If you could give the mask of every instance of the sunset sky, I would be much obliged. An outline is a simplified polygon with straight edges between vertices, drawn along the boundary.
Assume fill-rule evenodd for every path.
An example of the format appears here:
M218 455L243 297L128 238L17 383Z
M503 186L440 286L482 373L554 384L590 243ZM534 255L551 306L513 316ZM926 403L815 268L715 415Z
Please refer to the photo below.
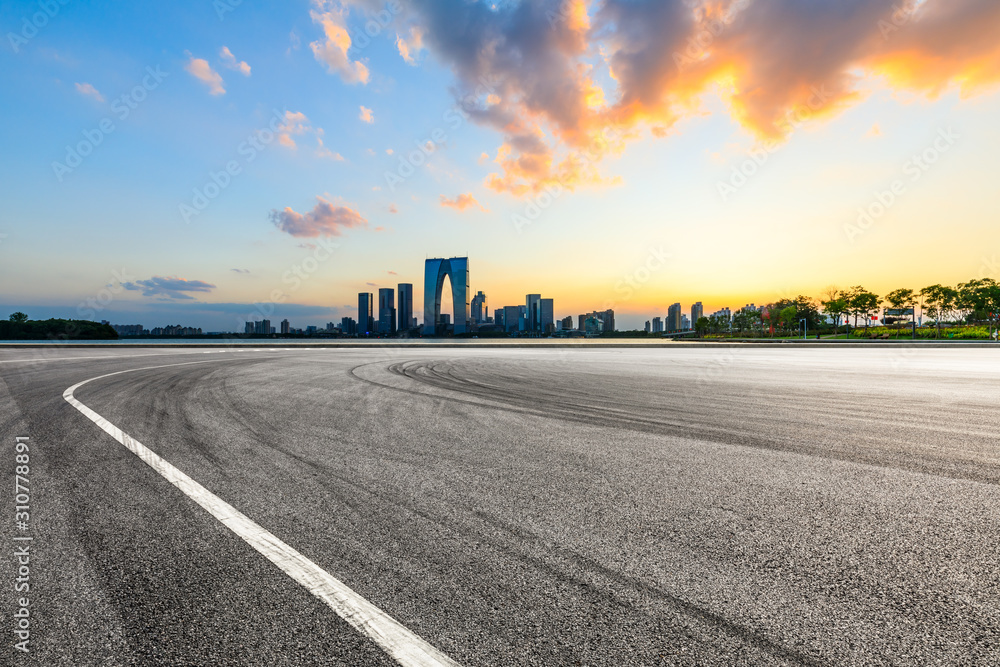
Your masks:
M490 309L523 303L527 292L554 298L557 318L613 306L620 328L637 328L675 302L703 301L707 312L860 284L878 293L989 276L1000 280L1000 3L995 0L580 0L472 2L468 0L214 1L151 3L16 0L2 3L0 63L0 309L25 311L34 319L56 316L234 331L262 303L274 322L286 317L298 328L356 315L357 293L411 281L419 312L424 258L469 255L473 291L487 292Z

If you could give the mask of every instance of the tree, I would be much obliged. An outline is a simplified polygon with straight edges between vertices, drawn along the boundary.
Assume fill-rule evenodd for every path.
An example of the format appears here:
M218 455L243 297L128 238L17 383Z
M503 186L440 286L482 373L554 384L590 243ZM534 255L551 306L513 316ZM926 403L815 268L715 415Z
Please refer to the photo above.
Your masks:
M831 297L821 302L824 313L834 319L835 335L837 334L841 318L847 316L850 312L848 300L840 293L835 292Z
M15 323L19 324L28 321L28 316L24 313L19 311L14 313L9 316L9 321Z
M709 318L703 316L699 318L695 323L695 329L698 334L702 337L709 331L711 322L710 322Z
M873 293L860 286L856 286L851 288L847 295L848 311L855 319L855 329L857 326L857 318L862 315L865 319L865 328L867 329L872 315L877 314L881 302L879 297Z
M941 321L955 308L958 292L953 288L937 284L923 288L919 293L927 307L928 313L935 318L937 329L937 338L940 338Z
M990 322L991 332L995 324L1000 327L1000 284L990 278L976 279L958 285L958 300L963 308L971 311L974 318Z
M900 288L891 292L885 297L885 301L894 309L900 309L913 307L916 295L913 289Z
M765 306L761 312L760 316L764 322L766 321L771 335L773 338L776 328L780 325L782 306L779 304L773 303Z
M786 330L790 330L792 323L798 319L798 309L794 306L789 306L779 311L778 316L779 322L783 325Z
M885 298L886 302L894 309L899 310L910 308L915 308L917 296L913 289L901 288L891 291Z

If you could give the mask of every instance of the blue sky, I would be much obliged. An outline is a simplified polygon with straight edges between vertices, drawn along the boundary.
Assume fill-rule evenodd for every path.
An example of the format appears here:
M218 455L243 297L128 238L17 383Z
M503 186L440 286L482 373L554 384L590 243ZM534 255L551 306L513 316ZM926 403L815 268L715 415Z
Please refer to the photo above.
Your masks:
M859 284L880 291L992 275L1000 195L992 182L999 145L996 46L978 34L998 25L996 6L974 0L913 2L912 15L888 32L877 22L893 16L890 3L850 1L836 18L816 9L781 16L819 30L814 40L861 44L832 63L806 52L797 37L776 33L766 51L746 52L748 40L784 2L707 2L693 19L682 3L549 2L563 20L507 2L494 8L461 0L425 2L128 3L123 2L5 2L1 11L0 86L4 92L0 138L0 260L0 306L38 316L85 316L155 326L177 323L233 331L257 303L277 301L272 316L302 327L354 315L358 292L412 282L419 302L424 257L470 255L473 289L487 292L491 308L520 303L528 292L554 297L558 317L613 306L627 328L664 313L672 302L705 301L706 310ZM692 66L676 61L714 13L732 11ZM859 210L869 210L897 180L901 191L868 228L858 228ZM814 110L778 132L773 123L807 108L809 86L830 87ZM413 153L418 164L401 183L390 177ZM565 171L563 158L587 156L583 173ZM67 154L82 144L93 149L73 168ZM926 153L935 159L914 177L912 159ZM344 54L338 28L353 36ZM666 26L647 37L640 26ZM419 150L430 141L434 150L425 160ZM191 213L207 188L206 207Z

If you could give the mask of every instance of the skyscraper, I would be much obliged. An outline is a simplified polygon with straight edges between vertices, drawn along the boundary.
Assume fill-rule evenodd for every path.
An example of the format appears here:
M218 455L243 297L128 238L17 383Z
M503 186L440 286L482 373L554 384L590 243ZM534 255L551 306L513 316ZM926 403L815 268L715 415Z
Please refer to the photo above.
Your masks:
M358 298L358 310L357 333L360 336L366 335L372 331L373 327L373 298L371 293L359 293Z
M691 306L691 310L690 321L692 325L696 325L699 319L704 316L704 311L702 302L699 301Z
M394 335L396 332L396 320L395 293L392 288L380 288L378 293L379 295L379 321L378 332L383 335Z
M520 306L506 306L503 310L503 314L504 330L508 332L518 331L518 326L520 315Z
M652 333L663 333L663 323L661 317L654 317L652 321Z
M405 282L398 285L398 304L397 311L398 317L397 319L399 331L412 328L413 312L413 285Z
M528 331L537 331L539 328L539 323L540 317L538 309L541 298L541 294L527 294L526 299L525 328Z
M668 308L666 327L667 331L672 332L677 332L682 330L681 306L679 303L675 303Z
M487 297L481 290L472 298L471 305L471 315L473 323L484 323L488 317L488 302Z
M289 334L290 328L290 323L288 319L283 319L280 325L280 333L284 335Z
M539 303L539 316L538 329L545 333L551 333L554 329L554 300L550 298L542 298Z
M470 304L470 280L469 261L467 257L457 257L449 259L437 258L425 260L424 307L424 335L437 335L440 321L442 292L445 278L449 279L451 288L455 319L453 327L454 334L464 334L470 330L471 311Z

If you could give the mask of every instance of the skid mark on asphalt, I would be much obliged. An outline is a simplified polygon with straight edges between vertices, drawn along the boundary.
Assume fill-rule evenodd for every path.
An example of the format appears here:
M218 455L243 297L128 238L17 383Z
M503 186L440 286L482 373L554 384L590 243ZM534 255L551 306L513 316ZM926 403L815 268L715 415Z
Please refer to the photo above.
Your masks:
M346 622L373 641L404 667L458 667L458 664L300 553L227 503L74 397L74 391L87 383L124 373L207 362L188 362L116 372L88 379L66 389L63 396L66 401L137 456L165 479L185 494L316 597L325 603Z

